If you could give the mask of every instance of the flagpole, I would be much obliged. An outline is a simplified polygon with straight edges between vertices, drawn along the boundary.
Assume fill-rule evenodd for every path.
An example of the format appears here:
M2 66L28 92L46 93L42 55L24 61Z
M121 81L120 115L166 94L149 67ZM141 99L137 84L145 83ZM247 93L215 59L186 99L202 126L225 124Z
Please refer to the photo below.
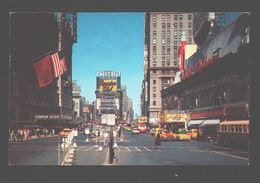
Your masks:
M59 105L60 113L60 117L61 119L62 111L62 102L61 91L62 93L61 88L61 75L59 75L58 79L58 83L59 87L58 85L59 91L58 90L59 96ZM59 27L58 31L59 29L58 37L59 35L58 39L59 37L58 47L58 51L61 51L62 49L61 40L62 42L62 27Z

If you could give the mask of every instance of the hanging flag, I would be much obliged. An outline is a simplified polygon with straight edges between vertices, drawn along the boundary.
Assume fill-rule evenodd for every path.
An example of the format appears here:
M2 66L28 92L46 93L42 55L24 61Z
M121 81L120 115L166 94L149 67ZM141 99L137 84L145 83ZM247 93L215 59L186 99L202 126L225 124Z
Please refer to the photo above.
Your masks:
M50 55L48 55L36 63L34 63L34 68L37 76L39 88L44 87L48 85L53 82L52 74L52 70L50 60Z
M61 52L53 53L55 54L51 55L53 67L54 67L54 73L55 77L59 77L60 76L65 72L67 71L67 66L65 54L63 50L59 51Z

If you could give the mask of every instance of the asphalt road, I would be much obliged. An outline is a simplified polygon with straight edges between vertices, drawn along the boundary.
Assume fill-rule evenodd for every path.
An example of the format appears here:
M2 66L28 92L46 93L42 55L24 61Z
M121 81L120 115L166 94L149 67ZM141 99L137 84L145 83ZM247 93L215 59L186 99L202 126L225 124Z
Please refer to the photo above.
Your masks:
M118 147L114 148L119 160L112 165L243 165L247 166L249 163L249 157L248 152L231 148L216 145L210 142L200 142L196 141L180 142L162 142L161 149L154 149L154 138L149 134L140 134L134 135L124 130L123 135L123 141L116 140ZM21 142L11 142L9 150L10 164L13 165L58 165L58 136L54 137L49 137L42 139L37 139ZM75 153L75 160L73 161L73 165L108 165L108 147L104 147L100 150L100 140L90 142L86 142L86 136L80 132L76 140L77 147Z

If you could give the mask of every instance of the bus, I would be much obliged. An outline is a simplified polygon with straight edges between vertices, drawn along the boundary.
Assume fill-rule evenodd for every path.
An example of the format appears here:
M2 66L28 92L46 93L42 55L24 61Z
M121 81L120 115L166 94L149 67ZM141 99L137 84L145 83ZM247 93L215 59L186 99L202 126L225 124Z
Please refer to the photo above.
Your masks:
M235 146L243 148L248 148L249 142L249 120L242 120L238 121L224 121L219 124L219 127L217 131L217 142L218 144L226 146L226 145Z

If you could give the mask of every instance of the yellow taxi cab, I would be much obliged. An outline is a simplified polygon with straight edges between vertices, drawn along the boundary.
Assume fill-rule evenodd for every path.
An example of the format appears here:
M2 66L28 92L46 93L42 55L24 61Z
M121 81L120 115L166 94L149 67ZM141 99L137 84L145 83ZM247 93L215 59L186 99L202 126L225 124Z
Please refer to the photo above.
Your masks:
M62 138L67 138L68 135L72 130L68 128L63 128L65 129L62 129L60 133L59 133Z
M191 138L191 137L187 132L186 130L180 130L175 132L176 136L175 134L175 140L185 141L189 141Z
M196 129L192 129L188 131L189 136L190 134L191 139L197 139L198 134L198 130Z
M171 130L164 129L161 131L161 135L159 136L161 136L161 140L166 141L173 141L175 137L175 136L174 132L173 134Z

